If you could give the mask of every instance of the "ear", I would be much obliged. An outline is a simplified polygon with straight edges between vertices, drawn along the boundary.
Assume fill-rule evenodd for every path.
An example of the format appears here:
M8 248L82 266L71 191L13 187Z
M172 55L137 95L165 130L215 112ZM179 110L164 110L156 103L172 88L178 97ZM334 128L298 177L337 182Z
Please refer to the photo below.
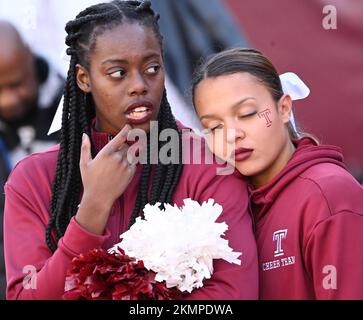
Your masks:
M90 79L88 71L82 66L83 65L78 64L76 66L76 78L78 87L84 92L86 93L90 93L91 91Z
M32 51L29 46L28 44L24 44L24 48L25 52L27 55L28 56L33 57L33 55Z
M283 123L287 124L290 120L292 111L292 100L290 96L288 95L284 95L280 100L278 103L278 108L279 116Z

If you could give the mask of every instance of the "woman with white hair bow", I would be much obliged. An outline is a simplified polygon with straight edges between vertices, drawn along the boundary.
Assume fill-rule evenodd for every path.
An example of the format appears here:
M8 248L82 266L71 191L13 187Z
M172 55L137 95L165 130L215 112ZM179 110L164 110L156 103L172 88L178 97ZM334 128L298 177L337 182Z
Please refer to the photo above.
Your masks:
M273 64L258 51L251 49L233 49L219 53L200 66L193 84L193 101L200 120L207 133L207 139L211 150L220 158L233 164L238 171L248 179L259 257L260 285L260 299L362 299L363 266L363 252L360 247L363 240L363 189L345 168L341 150L335 146L319 145L315 139L297 133L292 122L292 95L295 99L305 97L308 91L296 76L289 74L282 76L283 84Z

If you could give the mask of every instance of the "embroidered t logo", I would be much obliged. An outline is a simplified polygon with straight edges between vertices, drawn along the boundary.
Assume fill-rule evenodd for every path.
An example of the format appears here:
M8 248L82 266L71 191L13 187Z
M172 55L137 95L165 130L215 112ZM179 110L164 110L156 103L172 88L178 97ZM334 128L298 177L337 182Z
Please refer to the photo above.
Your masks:
M284 254L284 252L282 248L282 239L285 239L287 235L287 229L283 229L285 230L279 230L274 232L273 235L273 239L274 243L276 240L277 244L276 249L274 252L274 257L283 256Z

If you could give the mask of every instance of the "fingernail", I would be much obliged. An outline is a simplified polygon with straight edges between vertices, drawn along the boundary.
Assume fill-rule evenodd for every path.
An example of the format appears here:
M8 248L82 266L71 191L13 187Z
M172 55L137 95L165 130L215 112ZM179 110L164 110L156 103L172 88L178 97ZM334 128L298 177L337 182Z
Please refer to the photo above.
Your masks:
M82 138L82 143L86 140L87 136L87 134L85 133L83 133Z
M127 137L131 128L130 126L126 125L122 130L122 135L126 137Z

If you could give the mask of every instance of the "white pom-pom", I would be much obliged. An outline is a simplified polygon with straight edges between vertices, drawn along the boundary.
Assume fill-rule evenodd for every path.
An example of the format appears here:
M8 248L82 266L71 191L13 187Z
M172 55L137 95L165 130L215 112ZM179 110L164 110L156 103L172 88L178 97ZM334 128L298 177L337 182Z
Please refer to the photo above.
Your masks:
M200 205L197 201L185 199L182 209L176 206L166 205L164 210L159 209L160 204L146 205L144 209L144 219L137 218L135 224L126 232L121 235L122 241L109 250L116 253L119 247L123 249L127 255L143 262L146 268L156 273L156 281L165 281L168 287L178 287L179 290L191 292L192 290L203 286L203 280L211 277L213 272L213 259L222 259L234 264L242 264L238 258L242 253L235 252L228 246L228 241L222 238L228 228L227 224L215 222L223 210L222 205L216 204L212 198Z

